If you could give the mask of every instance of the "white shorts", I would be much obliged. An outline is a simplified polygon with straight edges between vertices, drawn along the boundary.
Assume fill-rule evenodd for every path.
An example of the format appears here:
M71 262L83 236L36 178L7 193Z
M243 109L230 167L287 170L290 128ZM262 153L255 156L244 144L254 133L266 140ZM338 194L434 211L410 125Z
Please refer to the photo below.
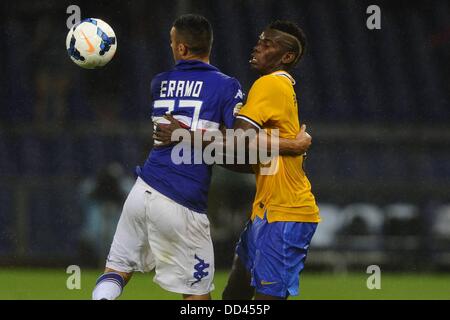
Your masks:
M147 272L155 268L155 276L152 280L168 291L184 294L200 295L208 293L214 289L213 281L214 271L214 255L209 223L207 215L195 212L173 201L147 185L142 179L138 178L127 198L119 221L107 260L106 267L117 271L130 273L134 271Z

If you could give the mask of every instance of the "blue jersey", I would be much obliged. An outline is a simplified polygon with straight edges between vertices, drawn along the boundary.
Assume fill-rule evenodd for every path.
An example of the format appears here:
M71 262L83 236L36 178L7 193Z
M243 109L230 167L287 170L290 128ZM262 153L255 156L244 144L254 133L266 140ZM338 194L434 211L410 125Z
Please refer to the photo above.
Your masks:
M233 110L237 103L241 103L243 97L240 84L237 80L222 73L212 65L195 60L178 61L173 70L159 74L152 80L151 88L152 98L152 117L155 122L159 122L167 111L171 111L175 118L186 127L192 130L218 130L221 124L232 129L235 120ZM153 148L143 167L137 169L137 174L150 186L174 201L196 212L206 213L208 193L211 177L211 165L203 164L175 164L171 159L172 146ZM192 157L194 152L192 147Z

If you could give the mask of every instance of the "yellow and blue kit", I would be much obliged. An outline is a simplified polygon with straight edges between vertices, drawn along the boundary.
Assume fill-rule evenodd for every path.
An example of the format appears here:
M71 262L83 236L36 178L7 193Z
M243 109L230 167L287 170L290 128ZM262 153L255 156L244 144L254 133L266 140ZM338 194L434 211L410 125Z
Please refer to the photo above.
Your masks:
M237 247L236 252L252 275L252 284L257 292L269 295L283 297L298 294L299 280L299 274L303 268L310 242L320 220L319 209L311 190L311 185L303 169L304 156L280 156L271 160L277 162L277 170L272 174L261 174L262 164L255 165L254 169L256 177L256 193L253 205L251 218L242 234ZM295 138L300 129L297 100L293 86L295 81L290 74L284 71L278 71L271 74L263 76L256 81L251 88L246 103L237 118L242 119L265 131L270 135L274 129L278 129L280 138Z

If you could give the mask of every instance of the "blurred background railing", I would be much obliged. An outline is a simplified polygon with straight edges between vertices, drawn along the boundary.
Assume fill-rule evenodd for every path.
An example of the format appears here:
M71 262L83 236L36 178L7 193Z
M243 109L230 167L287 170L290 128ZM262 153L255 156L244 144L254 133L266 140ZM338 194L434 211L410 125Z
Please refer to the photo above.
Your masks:
M323 217L313 242L308 262L312 269L342 271L370 264L383 264L385 269L413 271L428 270L450 270L450 6L446 0L415 3L408 1L376 1L382 10L382 30L370 31L365 26L369 2L348 0L334 1L173 1L171 6L165 1L79 1L82 17L101 17L113 27L118 38L118 53L107 67L94 71L82 70L71 62L65 51L67 1L21 1L0 3L0 209L0 264L52 266L70 263L102 266L123 200L133 181L134 167L143 163L151 147L149 84L154 75L173 66L168 35L173 20L181 13L192 12L204 14L212 22L215 34L212 62L223 71L239 79L247 93L256 76L248 70L248 56L262 28L276 18L292 19L304 28L309 43L306 55L295 73L301 121L306 123L314 140L305 165ZM230 267L234 244L250 212L254 188L253 177L229 172L215 167L209 209L218 268Z
M321 268L345 269L357 264L382 261L386 268L450 268L450 162L449 137L436 135L436 128L424 127L412 130L399 126L388 129L375 126L367 126L362 129L314 124L310 127L315 143L308 156L306 169L313 185L313 190L319 202L323 219L312 244L313 248L309 262ZM61 264L78 258L88 264L97 265L95 252L89 252L89 243L84 243L87 224L92 222L89 217L90 191L86 186L96 184L103 169L113 163L122 168L122 174L116 178L127 182L122 198L132 185L134 165L144 161L151 134L151 126L145 122L100 129L94 125L78 126L73 131L30 128L10 128L7 139L3 135L0 140L1 162L1 186L0 261L5 264L16 263ZM215 168L210 198L209 211L219 267L225 267L230 263L234 245L249 213L254 192L253 176L229 172L221 168ZM99 241L102 233L98 231L91 244ZM121 213L119 207L111 216ZM110 240L105 240L105 246L109 246ZM360 134L355 138L353 129Z

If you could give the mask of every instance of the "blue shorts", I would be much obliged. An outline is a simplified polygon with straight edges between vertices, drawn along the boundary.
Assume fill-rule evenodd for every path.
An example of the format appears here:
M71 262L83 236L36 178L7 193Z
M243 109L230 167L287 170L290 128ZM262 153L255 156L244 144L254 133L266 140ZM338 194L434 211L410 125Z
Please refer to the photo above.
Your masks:
M288 296L294 296L299 294L299 274L303 270L310 242L317 227L317 223L297 222L275 222L269 223L266 218L262 219L256 217L253 222L249 221L241 235L236 248L236 253L247 269L251 274L251 285L255 288L256 292L267 295L285 298Z

